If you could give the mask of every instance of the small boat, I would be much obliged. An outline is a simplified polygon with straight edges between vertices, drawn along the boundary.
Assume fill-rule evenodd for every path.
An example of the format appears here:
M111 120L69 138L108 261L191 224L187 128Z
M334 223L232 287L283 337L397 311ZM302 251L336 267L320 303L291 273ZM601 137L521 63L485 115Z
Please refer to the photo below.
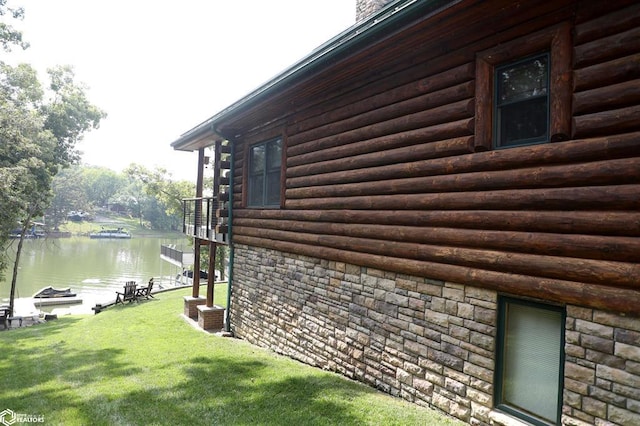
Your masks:
M115 229L105 229L95 232L89 234L90 238L95 239L127 239L131 238L131 234L122 228Z
M50 286L48 287L44 287L33 295L33 303L39 307L53 305L63 305L78 304L83 302L83 299L72 292L70 288L57 289Z
M33 295L33 298L64 298L75 297L77 293L72 293L70 288L58 289L49 286L41 289Z

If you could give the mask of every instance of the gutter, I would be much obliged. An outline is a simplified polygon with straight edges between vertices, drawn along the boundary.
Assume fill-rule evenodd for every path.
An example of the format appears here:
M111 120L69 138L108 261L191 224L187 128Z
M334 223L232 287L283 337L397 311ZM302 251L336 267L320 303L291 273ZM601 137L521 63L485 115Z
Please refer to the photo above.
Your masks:
M231 300L234 272L234 253L235 255L234 245L232 241L233 235L233 197L234 193L233 188L234 184L235 164L235 148L233 142L229 139L227 139L231 145L230 164L229 199L228 231L228 244L230 249L229 260L229 271L228 280L227 299L224 323L226 332L232 332L230 320Z

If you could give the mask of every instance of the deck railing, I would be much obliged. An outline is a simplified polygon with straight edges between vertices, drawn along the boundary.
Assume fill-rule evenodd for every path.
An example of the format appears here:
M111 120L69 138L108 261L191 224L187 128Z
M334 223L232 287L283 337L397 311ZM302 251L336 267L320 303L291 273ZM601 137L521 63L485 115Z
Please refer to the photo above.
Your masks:
M192 251L186 252L180 248L176 248L175 245L161 245L161 257L162 257L169 261L174 261L171 263L181 264L179 265L188 266L193 264L193 259L194 255Z
M218 202L215 197L198 197L198 198L183 199L183 233L189 236L212 241L226 242L224 236L225 232L220 232L226 218L220 216L219 212L225 209L227 202Z

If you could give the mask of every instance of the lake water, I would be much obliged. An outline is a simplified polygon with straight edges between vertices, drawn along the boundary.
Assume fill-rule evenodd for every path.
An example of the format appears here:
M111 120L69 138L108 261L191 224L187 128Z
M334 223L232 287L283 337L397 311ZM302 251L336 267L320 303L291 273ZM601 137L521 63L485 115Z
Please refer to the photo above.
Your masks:
M164 286L175 285L176 275L181 273L181 269L161 259L160 255L161 245L174 244L178 247L184 247L186 251L191 251L189 241L180 234L173 237L134 237L130 239L92 239L85 237L59 238L25 240L21 257L16 290L16 297L24 298L30 297L40 289L47 286L58 288L69 287L84 300L84 309L97 303L104 303L115 300L115 291L121 291L125 281L135 281L143 285L153 276L157 285ZM0 284L0 302L9 298L10 287L13 264L11 264ZM13 241L11 252L14 257L18 241ZM42 311L51 312L55 307L42 307Z

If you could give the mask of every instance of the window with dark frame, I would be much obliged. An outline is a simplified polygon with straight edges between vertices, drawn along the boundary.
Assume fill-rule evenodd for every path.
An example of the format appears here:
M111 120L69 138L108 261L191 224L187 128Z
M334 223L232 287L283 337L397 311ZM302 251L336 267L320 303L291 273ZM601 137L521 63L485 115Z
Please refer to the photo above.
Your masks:
M570 140L572 136L572 39L572 27L570 22L564 22L531 34L502 43L476 54L475 124L474 147L476 152L489 150Z
M247 205L250 207L280 207L281 180L282 148L282 143L281 139L275 139L252 146L249 151L248 192Z
M496 359L495 404L498 409L533 424L540 425L559 424L562 405L562 393L564 354L564 336L565 312L563 308L516 299L501 297L499 301L497 354Z
M493 139L495 148L500 148L549 142L549 54L545 53L500 66L495 68L495 89Z

